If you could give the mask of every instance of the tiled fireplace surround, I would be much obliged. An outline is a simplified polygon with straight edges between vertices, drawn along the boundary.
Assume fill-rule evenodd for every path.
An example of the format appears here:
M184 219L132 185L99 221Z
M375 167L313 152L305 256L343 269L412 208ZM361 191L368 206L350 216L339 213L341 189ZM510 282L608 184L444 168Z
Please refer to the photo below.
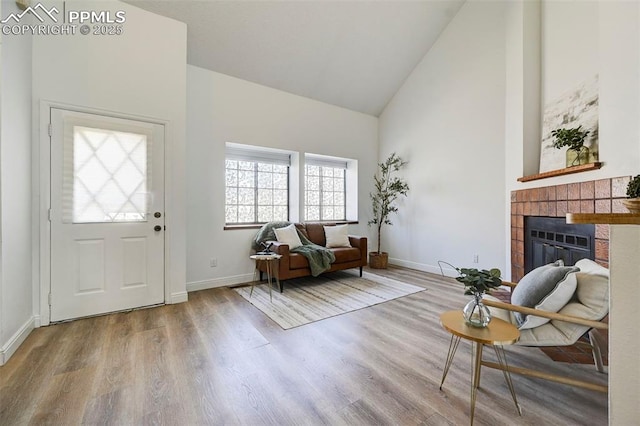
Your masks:
M512 282L518 282L524 275L524 220L526 216L564 217L568 213L624 213L628 211L621 202L626 196L626 190L630 177L622 177L526 189L511 192L511 250ZM609 225L596 225L595 234L595 252L596 262L608 268L609 256Z

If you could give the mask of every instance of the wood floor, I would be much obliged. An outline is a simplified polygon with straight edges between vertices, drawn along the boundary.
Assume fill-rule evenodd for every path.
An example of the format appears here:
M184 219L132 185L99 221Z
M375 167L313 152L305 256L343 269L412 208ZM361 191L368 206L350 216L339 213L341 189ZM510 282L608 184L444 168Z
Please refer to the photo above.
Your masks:
M469 423L470 369L470 344L462 341L442 392L438 389L450 337L439 325L438 318L442 311L461 308L466 300L459 284L424 273L395 267L381 273L423 287L427 290L372 307L285 331L233 291L223 288L190 293L187 303L97 317L36 329L5 366L0 367L0 425L55 424L59 425L92 424L117 425L140 424L196 425L200 424L287 425L464 425ZM500 371L484 369L476 408L475 425L607 425L607 395L514 375L514 384L524 416L518 417ZM554 363L537 349L508 346L506 351L511 365L542 366L554 372L595 379L605 384L608 379L591 366Z

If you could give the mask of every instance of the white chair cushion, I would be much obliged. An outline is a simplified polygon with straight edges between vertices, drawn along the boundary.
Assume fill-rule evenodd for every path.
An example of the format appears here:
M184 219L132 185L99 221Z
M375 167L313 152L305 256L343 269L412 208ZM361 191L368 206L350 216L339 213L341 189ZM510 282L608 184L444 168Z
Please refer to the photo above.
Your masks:
M565 322L554 321L548 323L535 328L523 330L520 331L520 339L516 344L522 346L566 346L574 343L583 335L588 331L589 327ZM556 325L561 324L560 328Z
M326 241L326 248L351 247L348 236L348 231L346 223L345 225L328 226L324 226L324 229Z
M609 270L590 259L582 259L577 261L575 265L576 267L580 268L581 272L596 275L600 275L604 276L609 277Z
M274 231L277 241L281 243L289 245L289 249L293 249L302 245L302 243L299 237L296 229L294 224L290 224L290 225L283 228L275 228Z
M588 259L583 259L575 263L580 268L580 272L577 273L578 285L576 293L577 299L584 307L584 313L580 314L585 318L598 321L604 318L609 313L609 270Z
M582 335L588 331L589 327L554 320L534 328L526 329L520 329L520 337L516 345L525 346L563 346L575 343ZM489 306L491 314L494 318L498 318L517 326L513 311ZM568 315L573 311L575 316L579 316L577 308L583 306L578 303L570 303L560 311ZM483 299L498 301L502 301L493 296L484 294Z

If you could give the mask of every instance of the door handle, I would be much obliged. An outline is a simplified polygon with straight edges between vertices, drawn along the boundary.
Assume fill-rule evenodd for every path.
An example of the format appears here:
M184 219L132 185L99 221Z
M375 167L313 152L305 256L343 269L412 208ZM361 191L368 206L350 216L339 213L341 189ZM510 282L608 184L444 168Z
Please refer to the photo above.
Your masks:
M154 225L154 231L158 232L162 230L162 227L160 225L156 225L155 227Z

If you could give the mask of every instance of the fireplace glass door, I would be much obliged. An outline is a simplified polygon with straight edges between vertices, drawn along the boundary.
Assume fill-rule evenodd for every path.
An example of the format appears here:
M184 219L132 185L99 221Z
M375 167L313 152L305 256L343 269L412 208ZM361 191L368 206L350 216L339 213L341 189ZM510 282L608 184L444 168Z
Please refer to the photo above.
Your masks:
M525 218L525 274L540 266L560 260L564 261L565 265L573 265L579 260L584 258L595 259L595 225L583 225L567 224L564 218L540 217L529 216Z

